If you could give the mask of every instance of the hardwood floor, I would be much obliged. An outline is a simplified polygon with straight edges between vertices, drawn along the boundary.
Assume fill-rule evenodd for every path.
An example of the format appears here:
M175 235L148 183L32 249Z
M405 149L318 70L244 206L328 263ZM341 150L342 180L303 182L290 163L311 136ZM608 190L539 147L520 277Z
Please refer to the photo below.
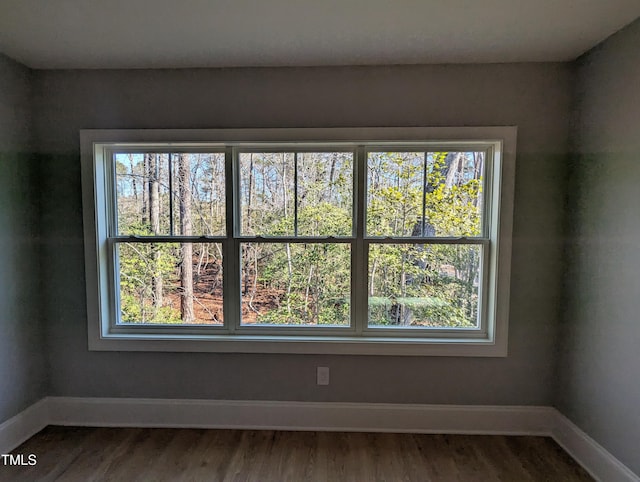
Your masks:
M0 481L261 481L355 481L359 482L378 481L515 481L585 481L593 479L552 440L544 437L349 433L216 430L187 429L83 428L50 426L44 429L13 452L19 454L35 454L38 462L33 466L0 466Z

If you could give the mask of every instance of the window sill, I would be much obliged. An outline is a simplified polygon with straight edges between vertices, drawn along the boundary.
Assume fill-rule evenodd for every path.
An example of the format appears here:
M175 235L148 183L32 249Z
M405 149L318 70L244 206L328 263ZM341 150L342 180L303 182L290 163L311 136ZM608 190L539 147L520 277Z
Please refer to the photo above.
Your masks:
M487 338L477 339L452 339L360 337L312 337L308 336L196 335L175 337L175 335L127 335L110 335L91 340L88 347L92 351L135 351L180 352L249 353L294 354L372 355L409 356L503 357L507 356L506 343L499 344Z

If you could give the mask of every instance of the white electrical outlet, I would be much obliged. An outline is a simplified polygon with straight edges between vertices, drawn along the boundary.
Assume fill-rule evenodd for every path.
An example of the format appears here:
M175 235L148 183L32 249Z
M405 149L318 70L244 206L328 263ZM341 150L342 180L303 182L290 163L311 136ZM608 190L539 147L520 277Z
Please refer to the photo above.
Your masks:
M317 367L317 385L329 385L330 379L330 371L329 367Z

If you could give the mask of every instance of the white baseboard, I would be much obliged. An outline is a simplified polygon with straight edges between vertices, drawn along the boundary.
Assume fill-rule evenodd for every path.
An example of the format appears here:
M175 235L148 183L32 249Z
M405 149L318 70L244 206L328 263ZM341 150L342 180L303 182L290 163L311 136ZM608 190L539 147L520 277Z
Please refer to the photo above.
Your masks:
M640 482L640 478L621 462L566 417L556 410L556 418L551 435L557 443L579 463L597 480L605 482Z
M29 407L15 416L0 424L0 454L6 454L17 447L40 431L49 424L48 403L47 398L44 398Z
M301 431L347 431L372 432L531 435L552 437L598 481L639 482L639 478L612 455L552 407L518 406L481 406L310 402L190 400L168 399L94 398L47 397L0 426L0 451L7 453L47 425L118 427L161 427L239 429L267 429Z
M554 415L553 409L545 407L418 405L355 403L332 403L261 401L166 400L150 399L112 399L62 398L50 397L49 402L51 424L64 425L220 428L229 429L266 429L289 430L442 433L488 434L524 434L545 435L550 433Z

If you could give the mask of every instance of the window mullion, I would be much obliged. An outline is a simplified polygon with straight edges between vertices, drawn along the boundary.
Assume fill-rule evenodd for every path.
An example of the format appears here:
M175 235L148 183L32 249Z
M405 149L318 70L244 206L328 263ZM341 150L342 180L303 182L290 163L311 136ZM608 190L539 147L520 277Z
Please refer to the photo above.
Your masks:
M366 205L366 150L364 146L357 146L355 153L354 195L356 238L352 248L352 267L351 278L352 300L352 323L357 335L361 335L368 322L368 302L367 297L368 275L368 254L364 240Z
M240 304L240 286L239 243L235 239L235 233L241 229L236 225L240 221L237 204L239 200L239 177L237 172L236 151L229 146L225 151L225 195L226 237L223 243L223 294L224 326L230 333L234 333L239 325L241 313Z
M118 206L116 180L116 168L115 155L110 149L105 157L108 161L107 168L105 171L106 181L104 185L104 191L106 196L107 216L107 234L110 238L119 234L117 214L118 212Z
M298 237L298 152L295 152L294 155L294 236Z
M483 244L480 254L481 258L480 264L481 268L481 282L479 288L479 307L478 311L479 317L478 321L480 329L486 334L489 329L488 322L487 322L489 314L489 305L495 301L490 300L491 289L489 285L491 277L490 268L492 266L491 257L492 245L488 242Z
M119 272L120 274L119 259L117 241L112 238L108 238L106 245L107 254L113 269L110 269L108 273L109 289L108 293L109 301L109 306L114 308L109 319L109 331L116 327L120 321L120 283Z
M482 232L485 237L489 237L492 224L491 220L493 215L494 203L492 202L493 196L494 184L497 180L499 184L500 179L494 179L493 166L494 168L494 150L490 148L484 151L483 167L483 171L481 175L483 189L482 204L483 213L482 226Z

